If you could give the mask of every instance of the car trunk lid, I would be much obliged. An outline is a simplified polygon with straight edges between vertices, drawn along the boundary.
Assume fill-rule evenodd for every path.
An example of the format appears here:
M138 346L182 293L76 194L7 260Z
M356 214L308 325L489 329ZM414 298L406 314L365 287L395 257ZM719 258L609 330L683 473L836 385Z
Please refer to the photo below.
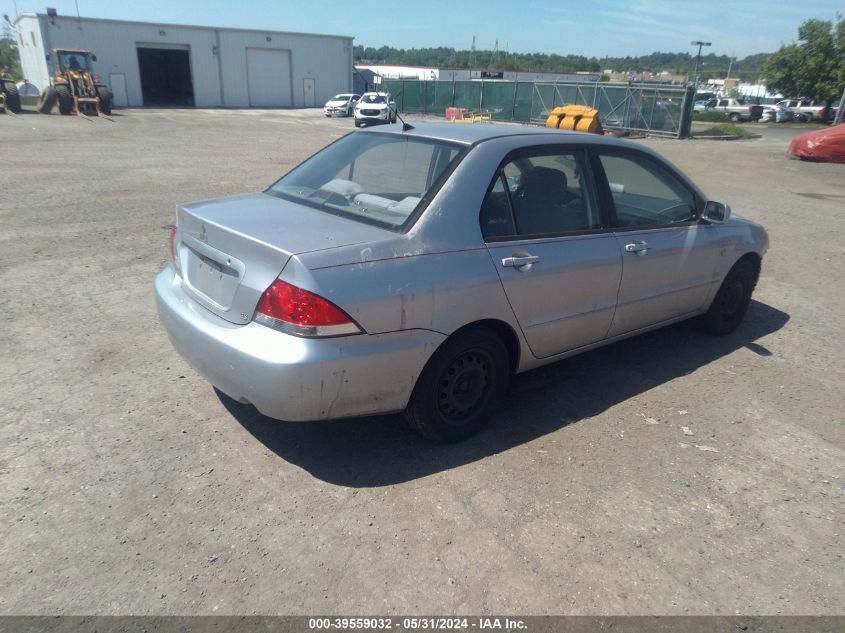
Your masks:
M343 218L265 194L253 194L244 196L186 204L177 206L178 243L176 256L185 287L199 303L227 321L241 325L250 321L261 295L279 275L291 257L299 254L369 242L392 234L382 229Z

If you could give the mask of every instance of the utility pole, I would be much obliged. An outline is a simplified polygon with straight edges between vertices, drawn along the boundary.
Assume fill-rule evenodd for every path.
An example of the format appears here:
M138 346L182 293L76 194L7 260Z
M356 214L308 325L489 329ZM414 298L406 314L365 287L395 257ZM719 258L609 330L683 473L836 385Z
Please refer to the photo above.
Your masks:
M470 68L473 68L475 66L476 48L476 37L477 36L473 35L471 51L470 62Z
M692 41L690 45L698 46L698 51L696 59L695 69L694 74L694 87L697 89L699 81L699 77L698 73L701 56L702 47L713 45L709 42L697 41Z
M731 78L730 77L733 63L735 59L735 56L731 56L729 66L727 73L726 80Z

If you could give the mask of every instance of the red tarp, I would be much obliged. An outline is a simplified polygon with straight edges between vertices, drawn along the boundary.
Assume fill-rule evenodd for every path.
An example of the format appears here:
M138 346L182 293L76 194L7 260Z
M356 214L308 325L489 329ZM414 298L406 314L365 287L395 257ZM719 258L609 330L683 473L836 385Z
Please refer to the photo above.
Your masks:
M802 159L818 161L845 163L845 123L829 128L802 134L793 139L788 150L789 154Z

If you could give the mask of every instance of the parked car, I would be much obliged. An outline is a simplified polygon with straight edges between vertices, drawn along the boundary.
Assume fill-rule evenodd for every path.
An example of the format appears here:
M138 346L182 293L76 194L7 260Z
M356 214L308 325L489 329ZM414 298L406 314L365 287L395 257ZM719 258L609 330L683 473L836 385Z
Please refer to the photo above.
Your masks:
M333 96L324 106L323 110L325 117L340 116L352 116L354 111L354 107L361 95L344 93Z
M716 111L725 113L732 122L749 121L757 121L762 115L764 106L747 104L743 100L733 99L721 98L716 100L715 104L708 103L706 110L711 111Z
M178 353L220 391L276 419L303 421L404 411L412 427L436 441L454 441L473 435L499 408L511 375L694 316L712 333L725 334L737 328L746 313L769 240L760 225L731 215L730 207L710 199L676 168L648 147L607 137L524 127L443 123L353 132L318 152L262 193L179 205L170 238L171 263L154 280L159 317Z
M787 107L775 105L771 105L767 106L764 106L763 113L760 120L762 121L775 122L788 122L793 121L795 117L795 113Z
M824 103L819 103L806 99L786 99L778 101L776 105L787 107L791 109L795 112L800 112L805 114L810 118L807 120L824 120L826 107Z
M354 108L355 126L359 128L362 124L389 123L395 123L397 118L397 107L395 102L389 93L379 92L368 92L363 95Z
M708 100L698 100L694 102L693 109L693 115L700 114L707 111L709 106L715 106L717 101L716 99L710 99Z

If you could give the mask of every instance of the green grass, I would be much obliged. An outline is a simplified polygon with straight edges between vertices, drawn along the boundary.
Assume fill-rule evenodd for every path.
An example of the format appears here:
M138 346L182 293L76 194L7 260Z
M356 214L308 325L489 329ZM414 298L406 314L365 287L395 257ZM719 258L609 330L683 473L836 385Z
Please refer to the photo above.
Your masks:
M740 138L748 138L756 136L746 129L736 125L730 124L719 124L700 132L696 132L695 136L736 136Z
M717 122L725 122L729 121L728 115L723 112L715 111L707 111L694 115L694 121Z

